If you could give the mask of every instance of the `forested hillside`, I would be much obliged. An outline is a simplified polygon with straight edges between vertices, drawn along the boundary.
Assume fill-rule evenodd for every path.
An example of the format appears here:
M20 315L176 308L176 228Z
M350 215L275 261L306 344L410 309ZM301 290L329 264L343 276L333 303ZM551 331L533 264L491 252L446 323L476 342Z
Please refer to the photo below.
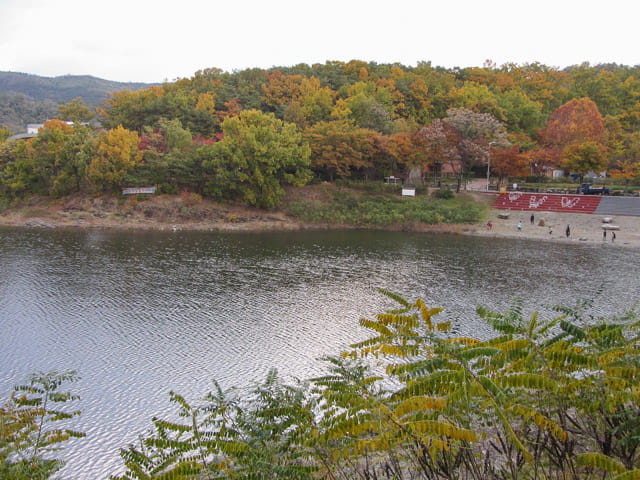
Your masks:
M0 166L4 168L0 193L9 197L31 193L63 195L77 191L100 192L115 190L125 185L157 185L161 192L189 191L220 199L239 200L249 205L272 206L279 202L283 184L300 184L313 179L332 181L341 178L381 179L392 174L412 183L422 183L426 177L485 175L489 161L494 182L504 182L508 176L545 176L558 168L581 175L604 171L627 182L638 178L640 161L640 66L581 64L562 70L536 63L447 69L421 63L414 67L353 61L268 69L249 69L231 73L212 68L196 72L193 77L135 91L123 90L113 93L99 112L104 131L50 124L40 136L27 144L6 145L0 153ZM71 108L58 118L69 120L76 108Z
M126 89L131 90L147 88L150 84L136 83L126 83L110 81L90 76L77 76L69 75L57 77L43 77L24 73L6 72L0 72L0 126L5 125L13 132L23 131L27 123L41 123L57 114L57 105L69 102L75 98L81 97L85 104L93 108L99 106L107 97L108 93Z
M52 118L58 113L58 106L55 102L48 100L39 102L27 99L24 95L20 94L11 95L9 94L0 94L0 125L6 126L10 132L15 133L20 132L24 132L27 124L32 123L42 123L44 120Z

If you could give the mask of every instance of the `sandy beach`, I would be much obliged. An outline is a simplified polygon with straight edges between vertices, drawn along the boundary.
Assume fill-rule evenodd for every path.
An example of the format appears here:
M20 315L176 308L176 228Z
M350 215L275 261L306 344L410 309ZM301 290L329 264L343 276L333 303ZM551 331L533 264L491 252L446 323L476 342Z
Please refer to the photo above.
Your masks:
M506 212L498 210L490 210L489 219L493 224L490 230L487 225L476 225L464 233L493 237L526 238L555 242L573 242L597 244L605 244L609 246L622 246L640 248L640 217L630 216L609 216L590 214L548 212L514 211ZM603 226L617 227L617 230L608 230L606 237L603 237ZM509 218L505 219L499 218L499 214L509 213ZM566 226L570 225L570 237L566 236ZM533 225L529 219L533 212L534 220ZM518 222L521 222L522 229L518 232ZM612 241L612 232L615 232L616 238ZM611 223L603 223L606 218ZM551 226L552 233L548 233Z

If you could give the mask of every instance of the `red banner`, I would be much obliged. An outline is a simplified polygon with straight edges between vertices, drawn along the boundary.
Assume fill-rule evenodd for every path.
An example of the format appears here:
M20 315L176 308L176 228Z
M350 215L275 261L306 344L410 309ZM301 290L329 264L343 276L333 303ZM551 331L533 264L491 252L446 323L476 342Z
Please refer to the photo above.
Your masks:
M599 204L602 197L598 196L550 194L515 192L509 192L498 195L493 207L497 209L512 210L530 210L549 211L573 213L594 213Z

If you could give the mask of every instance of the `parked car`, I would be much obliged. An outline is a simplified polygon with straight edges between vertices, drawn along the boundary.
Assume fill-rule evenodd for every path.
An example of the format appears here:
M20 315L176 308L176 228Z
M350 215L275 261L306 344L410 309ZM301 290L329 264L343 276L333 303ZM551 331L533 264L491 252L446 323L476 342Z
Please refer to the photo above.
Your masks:
M604 186L597 188L593 187L592 183L584 183L576 189L576 194L595 195L610 195L610 190Z

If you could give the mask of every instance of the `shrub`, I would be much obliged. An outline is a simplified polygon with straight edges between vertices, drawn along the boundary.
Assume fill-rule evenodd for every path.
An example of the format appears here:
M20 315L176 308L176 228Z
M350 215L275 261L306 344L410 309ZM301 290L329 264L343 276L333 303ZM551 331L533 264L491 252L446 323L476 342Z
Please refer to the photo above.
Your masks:
M339 191L334 194L332 200L324 202L311 202L302 200L297 202L292 202L288 207L287 213L304 221L320 223L348 224L362 226L373 226L400 225L421 222L430 224L449 223L467 223L480 221L484 214L484 207L476 202L464 196L455 197L445 200L426 197L404 198L397 194L359 195L355 192Z
M455 196L454 192L450 189L446 188L440 188L442 189L435 190L432 195L434 198L441 199L451 199L455 197Z
M74 437L83 437L84 433L64 428L59 428L57 424L80 414L80 411L69 411L62 408L64 403L79 399L68 392L60 392L59 388L63 383L75 381L78 377L72 372L62 373L51 372L35 374L31 376L28 384L17 386L7 402L0 409L0 478L42 480L50 478L62 465L61 461L42 456L59 449L60 444Z
M160 194L165 194L174 195L179 193L179 188L177 185L168 183L163 183L158 186L158 188L157 192Z
M392 292L380 291L396 302L394 308L359 322L373 336L353 345L339 357L325 357L327 374L293 386L282 385L272 370L264 383L231 397L218 386L200 402L192 403L172 392L171 399L179 408L184 424L153 419L156 431L141 439L141 446L120 451L128 470L122 478L183 478L237 478L306 479L399 478L491 480L516 479L638 479L640 459L640 393L637 388L639 353L637 347L640 325L636 314L604 320L588 315L589 302L580 302L576 308L556 307L557 316L549 319L523 315L521 300L502 314L478 307L478 314L494 332L486 339L456 336L452 322L437 319L442 309L429 307L420 299L410 302ZM369 364L382 360L386 368L375 372Z
M193 206L201 204L203 200L202 196L200 194L186 191L181 192L181 196L185 205L189 207L193 207Z

